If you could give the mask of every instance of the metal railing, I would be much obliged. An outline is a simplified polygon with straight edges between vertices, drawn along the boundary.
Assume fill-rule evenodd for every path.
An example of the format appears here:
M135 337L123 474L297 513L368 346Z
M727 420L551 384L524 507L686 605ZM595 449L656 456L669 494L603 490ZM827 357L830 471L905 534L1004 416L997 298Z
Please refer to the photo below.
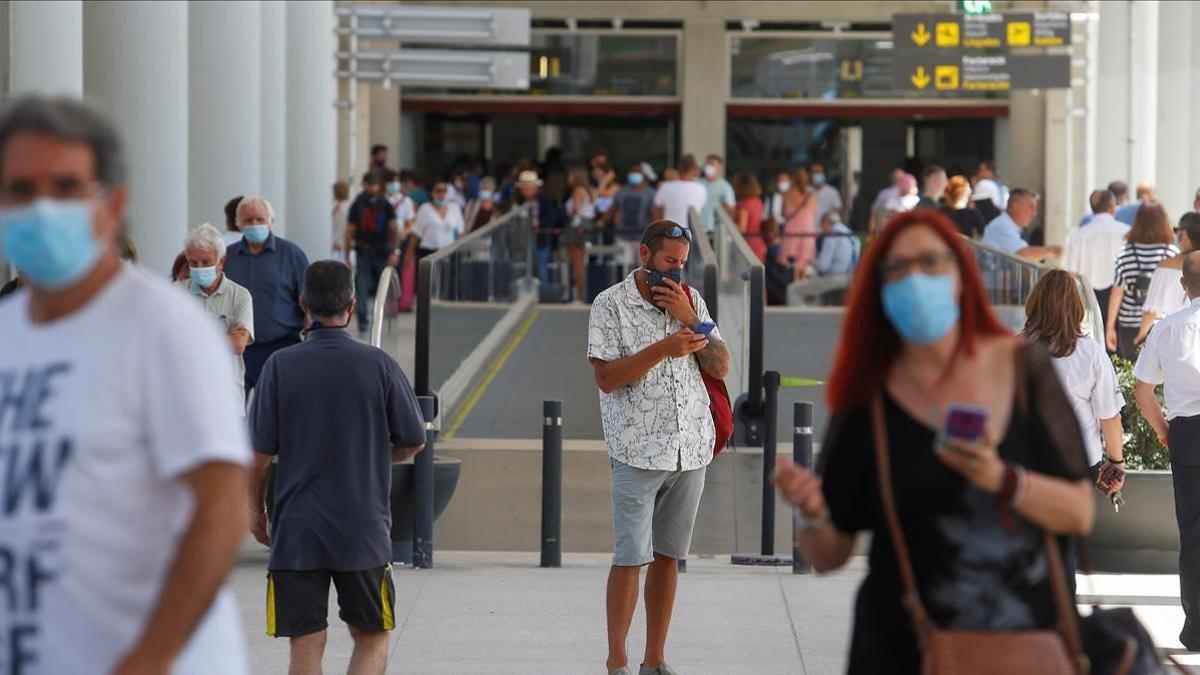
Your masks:
M701 293L712 317L717 320L719 304L717 289L718 272L715 251L700 220L698 210L689 208L689 227L692 234L692 244L685 270L686 277L689 284L695 286Z
M1008 305L1023 306L1033 287L1049 267L1005 252L1001 250L972 239L964 239L974 254L982 275L988 298L993 305Z
M765 293L764 282L764 266L735 224L724 211L717 209L717 221L713 236L715 259L715 303L720 306L720 329L731 355L731 367L725 383L735 399L745 393L745 414L757 417L762 409Z
M427 256L420 261L417 274L416 321L415 388L418 395L439 395L439 416L444 416L469 384L468 380L481 370L478 366L498 349L503 339L533 306L537 293L534 231L528 209L520 207Z

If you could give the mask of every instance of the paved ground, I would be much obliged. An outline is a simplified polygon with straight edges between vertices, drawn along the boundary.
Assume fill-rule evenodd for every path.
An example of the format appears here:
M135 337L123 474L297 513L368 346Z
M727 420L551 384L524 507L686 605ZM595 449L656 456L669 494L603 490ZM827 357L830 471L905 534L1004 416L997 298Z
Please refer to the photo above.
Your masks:
M605 656L603 588L609 558L602 554L567 554L562 569L539 569L536 553L437 552L434 570L395 569L398 626L392 637L389 673L454 674L602 673ZM829 576L792 575L789 568L755 568L730 565L726 557L693 558L681 580L668 651L669 660L683 673L830 674L844 671L854 594L866 567L864 558L854 558L845 570ZM1171 575L1100 575L1091 582L1080 578L1081 604L1132 605L1159 645L1171 651L1181 651L1175 636L1183 619L1177 597L1177 578ZM263 636L264 551L250 545L232 577L250 646L252 672L260 674L286 673L287 642ZM336 622L336 602L331 598L331 626L325 664L328 673L344 672L352 649L348 636ZM637 659L644 644L644 621L639 609L629 644L631 657ZM1185 663L1200 664L1200 655L1183 655Z

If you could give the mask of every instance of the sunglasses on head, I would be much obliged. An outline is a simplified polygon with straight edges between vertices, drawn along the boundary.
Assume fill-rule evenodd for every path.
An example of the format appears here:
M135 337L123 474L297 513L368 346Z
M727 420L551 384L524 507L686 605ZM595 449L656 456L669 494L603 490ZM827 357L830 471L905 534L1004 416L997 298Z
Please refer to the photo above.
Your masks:
M690 229L679 225L674 225L670 227L654 234L643 240L642 244L648 244L658 238L671 238L671 239L686 238L690 243L691 239Z

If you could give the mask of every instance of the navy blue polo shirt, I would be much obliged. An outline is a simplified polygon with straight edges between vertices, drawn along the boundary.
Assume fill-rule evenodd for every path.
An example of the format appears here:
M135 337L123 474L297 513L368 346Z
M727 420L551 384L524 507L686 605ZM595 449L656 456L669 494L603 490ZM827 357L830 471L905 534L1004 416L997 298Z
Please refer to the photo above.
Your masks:
M251 252L244 238L229 247L224 272L233 281L249 290L253 299L255 338L257 344L266 344L285 337L298 335L305 325L305 318L299 302L308 261L302 249L295 244L277 236L272 232L264 243L263 249L257 255Z
M356 571L379 568L391 561L390 525L391 448L410 447L425 443L424 422L414 392L399 365L382 350L357 342L344 328L326 328L312 331L305 342L275 352L265 363L248 420L254 451L278 456L271 535L270 570L315 570Z

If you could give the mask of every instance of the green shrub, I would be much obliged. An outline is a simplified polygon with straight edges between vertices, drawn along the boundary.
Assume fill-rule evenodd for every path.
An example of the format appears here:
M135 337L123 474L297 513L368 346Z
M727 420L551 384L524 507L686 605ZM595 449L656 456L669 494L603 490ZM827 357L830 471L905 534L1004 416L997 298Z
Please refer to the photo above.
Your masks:
M1156 433L1138 410L1134 394L1136 379L1133 374L1133 363L1114 355L1112 359L1116 372L1119 386L1126 403L1121 412L1121 416L1125 434L1123 450L1128 469L1167 470L1171 469L1168 450L1160 444ZM1155 389L1160 406L1163 406L1162 386Z

